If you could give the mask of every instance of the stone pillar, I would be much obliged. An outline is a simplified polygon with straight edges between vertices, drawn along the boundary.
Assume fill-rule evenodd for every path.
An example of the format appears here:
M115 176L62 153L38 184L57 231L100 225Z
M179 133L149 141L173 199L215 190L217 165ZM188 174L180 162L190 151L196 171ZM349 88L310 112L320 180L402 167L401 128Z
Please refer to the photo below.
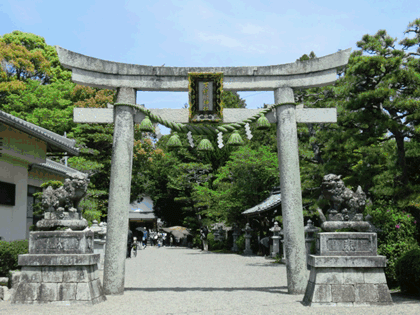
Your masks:
M271 237L273 240L273 250L271 254L271 256L275 258L280 252L280 238L279 234L281 230L281 229L278 224L278 222L274 222L274 227L270 229L273 233L273 236Z
M110 184L108 214L107 242L104 265L104 290L106 295L115 294L123 294L124 288L125 265L128 228L130 196L131 184L132 166L134 135L134 118L133 120L134 109L129 106L114 106L114 129ZM136 91L131 88L119 88L118 90L116 103L136 104Z
M213 231L214 239L216 241L220 241L220 236L219 231L216 227Z
M249 233L253 231L250 226L249 223L247 223L245 229L242 230L245 231L245 246L244 255L252 255L253 253L251 248L251 244L250 242L252 235Z
M220 242L224 241L225 237L225 231L224 231L222 226L219 226L218 231L219 237L219 241L222 241Z
M285 240L286 260L288 291L291 294L301 294L305 293L307 281L306 262L306 256L304 234L304 228L300 177L298 147L296 118L295 114L296 110L295 105L283 105L276 108L277 126L277 137L282 199L282 205L283 225ZM294 102L294 96L292 88L287 87L275 89L274 93L275 103L278 104L288 102Z
M238 250L237 244L236 243L237 239L240 234L238 227L234 223L233 230L233 234L232 232L233 240L233 246L231 250L234 252L237 252Z

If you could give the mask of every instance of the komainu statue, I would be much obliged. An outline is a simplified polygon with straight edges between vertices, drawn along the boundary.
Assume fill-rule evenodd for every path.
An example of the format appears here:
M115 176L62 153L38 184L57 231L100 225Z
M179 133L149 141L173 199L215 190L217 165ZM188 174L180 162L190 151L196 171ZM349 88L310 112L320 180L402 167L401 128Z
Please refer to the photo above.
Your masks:
M329 201L329 208L327 211L328 218L326 218L322 210L318 209L322 223L321 227L326 231L333 231L344 228L350 228L359 231L366 231L370 229L369 223L363 220L363 214L366 204L366 195L359 185L355 193L347 188L342 180L340 175L328 174L323 177L323 181L321 186L322 190L323 198Z
M44 190L42 198L41 205L44 210L44 219L37 222L36 227L41 230L53 230L60 227L66 227L75 230L79 230L84 229L87 225L87 221L82 217L81 210L79 207L80 202L85 196L87 192L87 188L89 183L89 179L81 174L72 174L69 178L65 179L63 186L56 189L54 189L50 186Z
M81 211L78 208L79 204L82 199L86 194L89 181L83 175L75 174L69 178L65 179L63 186L56 189L54 189L50 186L43 192L42 201L41 203L44 210L47 211L67 211L72 212Z

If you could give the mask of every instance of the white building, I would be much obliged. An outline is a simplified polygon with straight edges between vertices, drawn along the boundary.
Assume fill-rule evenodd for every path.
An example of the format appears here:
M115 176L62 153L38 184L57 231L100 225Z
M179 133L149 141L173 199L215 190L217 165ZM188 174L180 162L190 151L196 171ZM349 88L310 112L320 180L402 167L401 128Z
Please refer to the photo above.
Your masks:
M29 235L29 226L34 224L32 205L34 201L33 193L41 191L40 185L49 180L56 180L63 181L70 174L78 171L47 159L47 153L62 153L67 152L69 156L79 155L79 151L75 146L75 140L69 139L4 112L0 111L0 234L1 240L9 241L23 239L27 239Z

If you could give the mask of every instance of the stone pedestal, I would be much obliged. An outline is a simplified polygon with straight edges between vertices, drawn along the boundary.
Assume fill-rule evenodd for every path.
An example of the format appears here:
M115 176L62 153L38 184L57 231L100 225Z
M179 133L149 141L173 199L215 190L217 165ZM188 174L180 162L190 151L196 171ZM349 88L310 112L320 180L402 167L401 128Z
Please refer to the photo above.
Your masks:
M253 255L253 253L251 247L251 243L250 241L252 236L250 235L245 235L245 246L244 255Z
M12 297L12 303L17 304L95 304L106 300L98 274L97 267L100 254L93 254L93 231L43 231L41 232L31 232L29 239L29 254L19 255L18 262L22 268L20 281Z
M305 305L314 306L346 306L369 305L385 305L393 303L388 288L384 272L386 265L386 256L377 256L377 242L376 233L350 232L346 233L321 233L317 235L317 255L309 255L308 263L311 267L310 276L303 301Z
M238 247L236 243L237 239L240 234L239 233L235 228L234 231L232 235L233 237L233 245L231 249L234 252L238 252Z

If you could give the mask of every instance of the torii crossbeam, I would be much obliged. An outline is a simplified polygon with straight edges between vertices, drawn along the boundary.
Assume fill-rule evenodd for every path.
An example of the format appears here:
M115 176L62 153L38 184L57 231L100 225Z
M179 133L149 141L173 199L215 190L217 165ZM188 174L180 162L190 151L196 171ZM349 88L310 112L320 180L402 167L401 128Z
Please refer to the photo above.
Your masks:
M85 56L56 46L60 62L65 67L72 70L72 79L75 83L102 88L117 89L117 103L132 104L133 106L118 105L111 109L74 109L74 121L82 123L115 123L114 131L109 200L107 241L104 268L104 286L105 294L123 294L127 235L128 209L130 198L134 132L134 123L140 123L145 115L135 109L137 90L146 91L188 91L188 72L224 72L224 90L241 91L274 91L275 104L284 104L276 107L275 113L270 112L265 115L270 122L277 124L278 156L279 160L283 223L285 239L288 290L289 294L304 294L307 283L306 258L297 136L297 122L320 123L336 122L336 109L307 109L294 106L293 88L304 88L325 86L334 83L337 78L337 69L346 66L352 49L344 50L319 58L287 64L271 66L257 67L158 67L118 63ZM155 114L159 115L169 121L184 123L188 122L188 109L149 109ZM224 109L223 123L239 122L254 115L261 110L243 109Z

